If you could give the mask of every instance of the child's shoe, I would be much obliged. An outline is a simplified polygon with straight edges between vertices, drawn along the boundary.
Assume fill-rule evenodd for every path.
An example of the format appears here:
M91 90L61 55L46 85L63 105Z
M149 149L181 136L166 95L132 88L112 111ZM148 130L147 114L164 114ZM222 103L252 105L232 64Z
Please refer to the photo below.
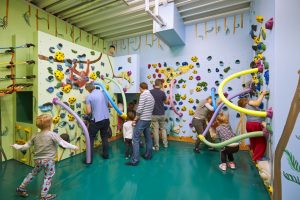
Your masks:
M200 153L200 149L198 148L194 148L194 152L196 153Z
M219 165L219 169L223 170L221 171L226 171L227 168L226 163L222 163Z
M159 147L153 147L152 149L155 151L159 151Z
M236 169L236 166L234 162L229 162L228 165L231 169Z
M40 200L50 200L56 198L56 194L47 194L46 197L41 197Z
M28 197L29 196L28 191L24 188L19 187L16 189L16 193L17 192L19 196L26 197Z

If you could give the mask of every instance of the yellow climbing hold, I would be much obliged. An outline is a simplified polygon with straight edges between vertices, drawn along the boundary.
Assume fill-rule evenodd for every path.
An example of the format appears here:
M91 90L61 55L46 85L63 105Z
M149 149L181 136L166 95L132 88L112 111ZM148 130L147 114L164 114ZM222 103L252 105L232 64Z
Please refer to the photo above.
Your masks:
M194 103L194 99L193 98L189 98L188 102L190 103Z
M196 56L192 56L191 59L193 62L197 62L198 61L198 57Z
M54 116L52 120L54 124L57 124L60 120L60 116L55 116L55 118Z
M59 61L63 61L64 59L64 53L60 51L57 51L55 54L54 59L55 57L55 60Z
M200 92L202 90L200 86L196 86L195 90L197 91L195 92Z
M194 110L192 109L189 110L189 115L192 116L194 115Z
M92 72L89 77L91 78L89 79L96 80L97 78L97 76L95 72Z
M260 23L262 23L264 20L263 16L256 16L256 21Z

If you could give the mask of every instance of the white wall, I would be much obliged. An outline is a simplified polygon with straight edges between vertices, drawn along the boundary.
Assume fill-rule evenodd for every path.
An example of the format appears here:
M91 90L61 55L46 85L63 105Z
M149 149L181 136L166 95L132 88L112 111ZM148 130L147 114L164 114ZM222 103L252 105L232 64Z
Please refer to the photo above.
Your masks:
M299 35L300 29L300 22L299 24L300 14L299 10L300 6L300 1L296 0L290 0L284 1L276 0L275 3L275 74L274 72L275 79L274 114L273 128L275 132L275 144L277 144L283 130L285 124L292 99L298 82L299 76L297 72L300 68L299 63L300 41ZM283 199L290 200L299 199L300 193L300 186L292 182L288 181L282 176L282 185ZM299 116L297 121L286 150L291 152L300 163L300 153L299 149L300 141L295 136L300 134ZM291 169L285 155L282 157L282 171L292 175L300 177L300 173Z

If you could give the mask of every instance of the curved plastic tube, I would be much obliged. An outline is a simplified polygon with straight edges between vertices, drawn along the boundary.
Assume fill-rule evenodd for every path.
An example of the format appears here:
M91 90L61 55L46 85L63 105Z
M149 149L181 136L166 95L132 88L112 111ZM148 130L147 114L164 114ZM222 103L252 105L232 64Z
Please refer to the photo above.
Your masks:
M216 88L214 87L210 89L212 90L211 91L212 103L214 110L218 109L217 108L216 104L216 100L215 96Z
M246 109L233 104L228 100L227 100L223 94L223 89L228 82L233 79L239 77L243 75L247 75L248 74L262 72L262 68L255 68L253 69L245 70L234 74L228 77L224 80L223 80L218 88L218 93L221 100L228 106L236 111L244 113L248 115L262 117L267 117L272 118L272 110L270 109L267 110L269 111L258 111Z
M124 106L124 111L121 115L122 118L125 119L127 118L127 102L126 98L125 93L123 90L122 86L116 81L113 79L108 77L104 77L104 79L106 79L112 82L117 85L120 91L121 91L122 99Z
M259 132L252 132L239 135L229 139L229 140L224 141L219 143L212 143L206 140L204 136L203 135L199 135L199 139L204 143L209 146L215 148L222 148L230 144L234 143L239 142L239 141L247 138L258 137L264 136L264 133L261 131L257 131Z
M123 113L118 107L114 101L113 101L108 92L106 89L106 88L102 83L94 82L94 85L97 86L101 87L101 88L104 92L104 93L108 99L110 103L120 116L125 119L127 118L127 114Z
M173 97L173 88L175 81L175 79L173 79L170 83L170 92L169 97L170 105L173 110L175 113L176 114L180 117L184 116L183 115L183 113L178 113L177 109L175 107Z
M86 163L89 164L91 163L91 150L90 139L88 130L86 126L82 120L72 109L62 102L57 99L59 98L55 98L51 101L56 105L59 105L66 110L75 117L75 118L83 130L86 140Z
M215 119L223 106L224 106L224 102L222 102L217 108L216 110L215 108L215 111L212 117L207 126L202 135L205 136L207 133L212 124L215 120ZM248 89L239 93L229 97L228 99L230 100L236 97L250 92L251 90L252 89Z

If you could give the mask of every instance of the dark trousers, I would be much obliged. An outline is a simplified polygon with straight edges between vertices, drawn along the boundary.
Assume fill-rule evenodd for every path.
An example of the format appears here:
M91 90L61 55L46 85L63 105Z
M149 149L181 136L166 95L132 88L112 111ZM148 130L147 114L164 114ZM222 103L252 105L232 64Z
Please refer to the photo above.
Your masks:
M125 138L125 155L126 157L130 157L132 154L133 148L132 143L132 139Z
M93 158L93 154L94 140L99 130L100 132L101 139L102 141L103 153L102 155L106 157L108 156L108 150L109 146L108 141L108 131L110 124L110 123L109 119L107 119L97 122L91 121L88 128L89 132L91 148L91 158Z
M238 152L239 148L238 144L237 146L232 146L234 147L228 146L224 147L221 151L220 154L221 158L221 162L224 163L228 162L227 161L227 157L228 159L228 161L233 162L234 160L233 153L234 153Z
M203 134L203 133L207 126L206 123L205 119L199 119L193 118L192 123L192 124L196 131L198 135ZM205 136L206 140L210 141L208 142L213 142L213 138L212 140L209 130ZM200 146L201 140L197 137L196 143L195 144L195 148L199 148Z

